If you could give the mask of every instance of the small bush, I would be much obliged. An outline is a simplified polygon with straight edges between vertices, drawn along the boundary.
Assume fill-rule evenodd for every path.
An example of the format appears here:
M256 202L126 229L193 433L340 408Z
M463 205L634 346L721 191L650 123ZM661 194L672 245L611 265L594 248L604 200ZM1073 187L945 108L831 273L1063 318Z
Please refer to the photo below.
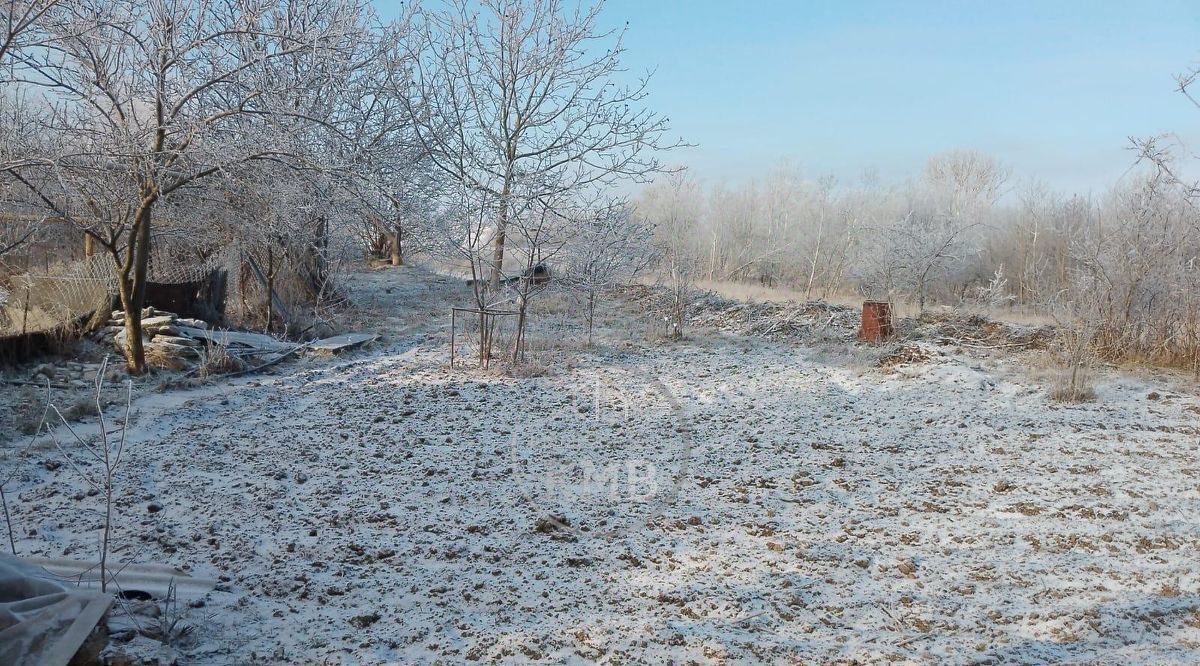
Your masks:
M1093 388L1090 384L1090 378L1087 372L1080 373L1067 367L1062 373L1059 379L1051 389L1050 398L1056 402L1075 403L1091 401L1095 399L1096 395Z
M1092 372L1096 356L1095 339L1095 329L1086 322L1081 322L1075 326L1062 329L1055 343L1055 347L1062 362L1062 368L1049 395L1054 401L1075 403L1095 399L1095 394L1092 384Z
M221 345L209 345L201 348L200 361L198 368L198 376L202 379L240 371L245 368L245 364L235 356L229 354L225 346Z

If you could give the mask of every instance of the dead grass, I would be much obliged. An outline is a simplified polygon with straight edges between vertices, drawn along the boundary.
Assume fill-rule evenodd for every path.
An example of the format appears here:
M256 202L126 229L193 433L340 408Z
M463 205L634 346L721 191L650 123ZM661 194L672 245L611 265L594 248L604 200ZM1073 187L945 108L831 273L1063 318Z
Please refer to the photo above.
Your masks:
M1182 596L1183 592L1179 585L1178 580L1172 582L1162 584L1155 594L1159 597L1164 598L1174 598Z
M238 358L228 353L226 346L222 344L209 345L199 348L200 355L197 376L201 379L207 379L212 377L239 371L245 368L245 364Z
M530 310L537 315L547 318L551 318L567 316L574 317L583 315L583 305L578 297L574 294L557 289L549 289L530 298Z
M810 347L810 358L814 363L837 367L842 367L860 377L878 371L880 366L880 352L878 348L858 345L846 345L831 341L819 341Z
M1073 403L1089 402L1096 399L1096 394L1093 387L1090 369L1065 367L1060 371L1056 380L1049 393L1049 397L1056 402Z
M557 374L555 368L542 362L527 360L523 362L515 365L511 364L506 364L502 372L503 376L514 378L528 378L550 376Z
M820 298L820 293L808 297L803 290L790 288L785 286L768 286L752 283L728 281L698 280L695 286L701 290L715 292L723 297L736 300L752 301L803 302ZM851 293L844 294L830 294L826 301L849 305L856 303L861 304L862 299Z
M27 386L10 387L6 386L4 390L11 391L14 398L12 423L14 429L23 435L32 435L38 432L43 422L43 409L38 403L38 399L45 397L45 391Z
M77 397L59 412L66 421L78 421L83 417L95 413L96 409L94 396L82 395Z
M151 367L159 369L178 371L184 370L190 367L189 363L175 354L161 350L163 349L153 346L147 346L145 349L145 356L147 364Z

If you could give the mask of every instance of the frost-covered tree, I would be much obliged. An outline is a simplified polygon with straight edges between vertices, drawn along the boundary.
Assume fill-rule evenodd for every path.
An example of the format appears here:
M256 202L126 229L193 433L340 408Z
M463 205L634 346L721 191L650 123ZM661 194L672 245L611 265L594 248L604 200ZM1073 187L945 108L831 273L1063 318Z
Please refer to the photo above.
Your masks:
M40 87L53 108L48 129L55 133L57 150L32 164L7 171L29 189L46 209L80 227L112 258L127 331L127 366L133 374L146 371L140 325L156 206L181 190L254 159L286 159L288 153L271 140L268 122L275 118L300 118L303 110L271 107L271 101L285 97L272 87L295 84L294 80L279 81L267 75L276 63L344 59L343 46L363 37L364 6L356 0L311 3L300 0L259 0L235 3L170 0L78 0L58 4L41 14L30 28L37 35L29 47L15 49L11 55L25 82Z
M429 245L431 236L428 222L439 205L438 198L448 193L444 175L435 170L415 131L409 111L410 103L406 96L413 94L411 53L407 45L412 31L415 6L409 6L396 20L381 29L377 39L370 42L370 50L357 59L361 64L350 81L345 82L346 93L336 97L341 101L337 122L336 146L343 155L345 183L358 197L359 223L363 240L369 252L378 252L396 265L404 264L406 250Z
M521 360L526 342L526 330L532 298L543 290L547 283L544 279L547 265L555 261L589 219L591 208L588 204L566 199L554 199L547 197L532 202L527 206L514 212L509 221L509 232L514 242L512 250L520 265L520 275L505 281L511 286L517 313L513 348L511 360L515 364Z
M39 34L35 27L36 23L57 4L57 0L0 0L0 89L4 90L0 97L0 204L3 208L0 220L0 257L16 249L35 236L44 217L29 206L24 188L14 181L7 170L19 168L45 151L39 140L41 136L37 115L39 109L31 104L26 93L15 80L19 75L13 66L12 56L15 52L38 45Z
M38 45L40 36L35 27L44 15L58 5L61 0L0 0L0 81L10 81L13 75L12 70L8 68L10 55L15 51Z
M503 273L509 219L538 200L586 197L585 190L607 187L623 179L640 180L662 169L654 150L679 145L662 140L669 128L667 119L642 106L647 94L647 77L632 85L621 84L622 33L603 30L597 25L601 4L583 8L559 0L453 0L446 9L420 11L414 19L410 48L411 76L404 77L412 92L403 96L421 143L439 172L486 198L491 213L489 288L497 290Z
M932 284L946 281L954 270L962 266L968 256L978 250L972 244L974 232L986 223L986 216L1001 193L1008 172L992 159L971 151L954 151L930 158L922 182L907 191L906 205L895 219L872 230L872 252L864 271L867 290L876 289L890 297L897 288L909 292L920 308L924 310Z
M689 308L695 295L700 266L700 254L696 233L701 221L702 206L700 189L697 183L683 171L665 175L644 191L637 204L637 211L653 225L659 257L658 270L667 288L665 301L661 307L668 334L673 340L683 337L684 326Z
M580 222L578 230L564 252L562 276L570 287L583 294L586 301L587 344L591 347L597 296L603 291L632 281L657 259L658 250L654 241L654 228L647 218L637 214L633 207L623 200L594 208L593 212Z

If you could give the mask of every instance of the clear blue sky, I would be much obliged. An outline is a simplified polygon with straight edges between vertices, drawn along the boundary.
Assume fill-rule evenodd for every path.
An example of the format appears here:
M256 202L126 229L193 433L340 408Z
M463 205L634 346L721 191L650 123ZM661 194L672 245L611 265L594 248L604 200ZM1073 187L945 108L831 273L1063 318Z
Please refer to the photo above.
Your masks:
M1134 159L1126 137L1176 131L1200 153L1200 111L1174 90L1173 76L1200 59L1200 3L1196 0L889 0L608 0L603 19L612 27L628 22L626 63L634 70L656 69L650 104L670 117L677 133L699 146L671 157L707 180L737 182L765 173L772 164L787 158L813 177L828 173L853 182L867 166L875 168L884 182L895 182L919 173L930 154L957 147L978 149L1002 160L1021 178L1037 178L1061 190L1099 192L1126 173ZM388 0L377 0L385 14Z

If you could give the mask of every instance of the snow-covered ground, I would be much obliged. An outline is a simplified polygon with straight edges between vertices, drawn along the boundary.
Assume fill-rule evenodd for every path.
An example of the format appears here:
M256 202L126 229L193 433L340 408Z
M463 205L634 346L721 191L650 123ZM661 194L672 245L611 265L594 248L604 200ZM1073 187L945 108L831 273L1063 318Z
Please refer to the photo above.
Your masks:
M894 372L853 367L835 353L715 334L666 345L611 334L597 352L578 351L546 377L516 378L449 367L445 330L408 314L386 321L395 334L374 350L265 377L139 400L120 492L116 560L171 564L226 581L189 615L197 629L178 647L191 663L593 663L874 663L1194 663L1200 659L1200 400L1163 382L1113 374L1101 376L1098 401L1076 405L1053 404L1015 361L946 355ZM20 465L15 506L21 552L85 559L94 556L98 506L68 466L38 465L59 455L42 447ZM391 294L410 308L436 290L409 284Z

